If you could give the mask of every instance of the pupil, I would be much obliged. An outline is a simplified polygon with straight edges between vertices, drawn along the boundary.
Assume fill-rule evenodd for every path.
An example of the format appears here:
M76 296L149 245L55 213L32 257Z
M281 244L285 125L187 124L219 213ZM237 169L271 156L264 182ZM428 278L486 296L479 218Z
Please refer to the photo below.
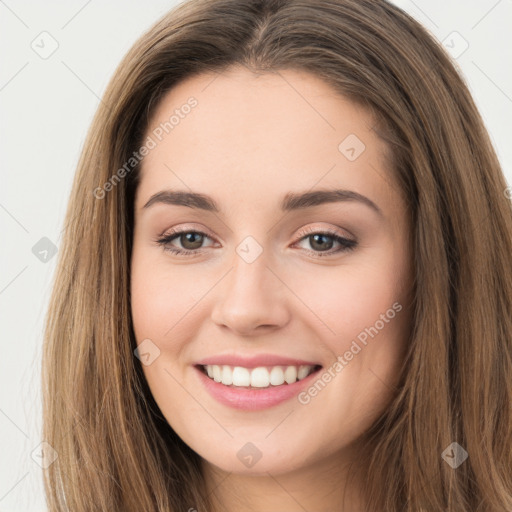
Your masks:
M199 233L191 232L190 233L186 233L184 236L187 243L191 243L193 247L187 247L185 243L184 245L182 239L182 244L185 248L192 249L196 249L200 247L202 243L202 237Z
M327 238L331 238L331 237L327 235L317 234L316 235L312 235L313 239L312 247L313 246L318 242L316 241L320 238L326 239ZM325 250L326 248L325 244L320 243L318 248L322 250L322 249ZM332 241L331 244L332 246Z

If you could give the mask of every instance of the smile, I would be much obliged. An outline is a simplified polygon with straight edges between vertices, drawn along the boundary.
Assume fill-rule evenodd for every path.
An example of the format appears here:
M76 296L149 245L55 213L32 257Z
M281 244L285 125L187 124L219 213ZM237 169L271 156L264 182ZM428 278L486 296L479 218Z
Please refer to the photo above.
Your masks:
M241 366L219 365L201 365L203 372L211 379L226 386L237 387L267 388L270 386L280 386L286 384L290 385L305 378L321 367L317 365L262 366L254 368L246 368Z
M238 366L220 365L200 365L193 366L204 390L219 403L230 408L248 411L256 411L270 408L291 400L312 383L322 368L321 365L276 366L247 368Z

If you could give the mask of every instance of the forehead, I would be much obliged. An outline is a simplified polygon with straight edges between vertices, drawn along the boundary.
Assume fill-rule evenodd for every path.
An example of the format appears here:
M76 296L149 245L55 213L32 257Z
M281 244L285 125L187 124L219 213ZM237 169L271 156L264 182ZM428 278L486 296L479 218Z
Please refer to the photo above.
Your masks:
M387 147L372 129L375 123L369 112L359 105L342 96L317 76L299 70L283 70L273 73L255 74L243 68L234 68L218 74L201 74L184 80L165 95L154 112L145 135L153 139L155 146L143 160L139 195L141 201L164 186L214 192L222 189L223 198L257 201L272 195L284 196L287 192L312 188L317 184L322 188L333 187L364 191L365 195L379 197L390 180L386 166Z

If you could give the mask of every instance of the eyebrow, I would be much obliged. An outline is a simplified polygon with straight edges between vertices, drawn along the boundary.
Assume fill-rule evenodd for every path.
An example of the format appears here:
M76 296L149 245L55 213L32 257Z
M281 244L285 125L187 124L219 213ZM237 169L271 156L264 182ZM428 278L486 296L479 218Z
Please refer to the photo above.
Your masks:
M328 203L356 201L372 209L381 216L383 215L381 209L371 200L365 196L354 191L339 189L325 189L319 190L286 194L282 200L281 205L281 210L285 212L304 209ZM148 208L153 205L158 203L163 204L183 206L213 212L220 213L220 208L214 199L207 195L200 193L186 191L172 190L163 190L151 196L142 208Z

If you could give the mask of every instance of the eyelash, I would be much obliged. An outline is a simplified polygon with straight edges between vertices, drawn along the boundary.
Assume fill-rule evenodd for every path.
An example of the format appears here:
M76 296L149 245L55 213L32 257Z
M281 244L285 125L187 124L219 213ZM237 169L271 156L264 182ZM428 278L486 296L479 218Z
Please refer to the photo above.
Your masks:
M309 228L301 232L301 236L295 243L299 242L314 234L322 235L330 237L341 245L340 249L318 252L320 251L306 250L306 252L314 257L325 257L340 253L353 251L357 245L357 242L340 236L334 231L327 229L321 231L313 228ZM195 250L181 249L173 247L169 245L173 240L182 234L187 233L192 233L205 236L211 238L205 233L200 231L187 229L181 230L174 230L162 237L157 239L156 243L162 246L164 250L180 256L192 256L201 254L204 251L200 249Z

